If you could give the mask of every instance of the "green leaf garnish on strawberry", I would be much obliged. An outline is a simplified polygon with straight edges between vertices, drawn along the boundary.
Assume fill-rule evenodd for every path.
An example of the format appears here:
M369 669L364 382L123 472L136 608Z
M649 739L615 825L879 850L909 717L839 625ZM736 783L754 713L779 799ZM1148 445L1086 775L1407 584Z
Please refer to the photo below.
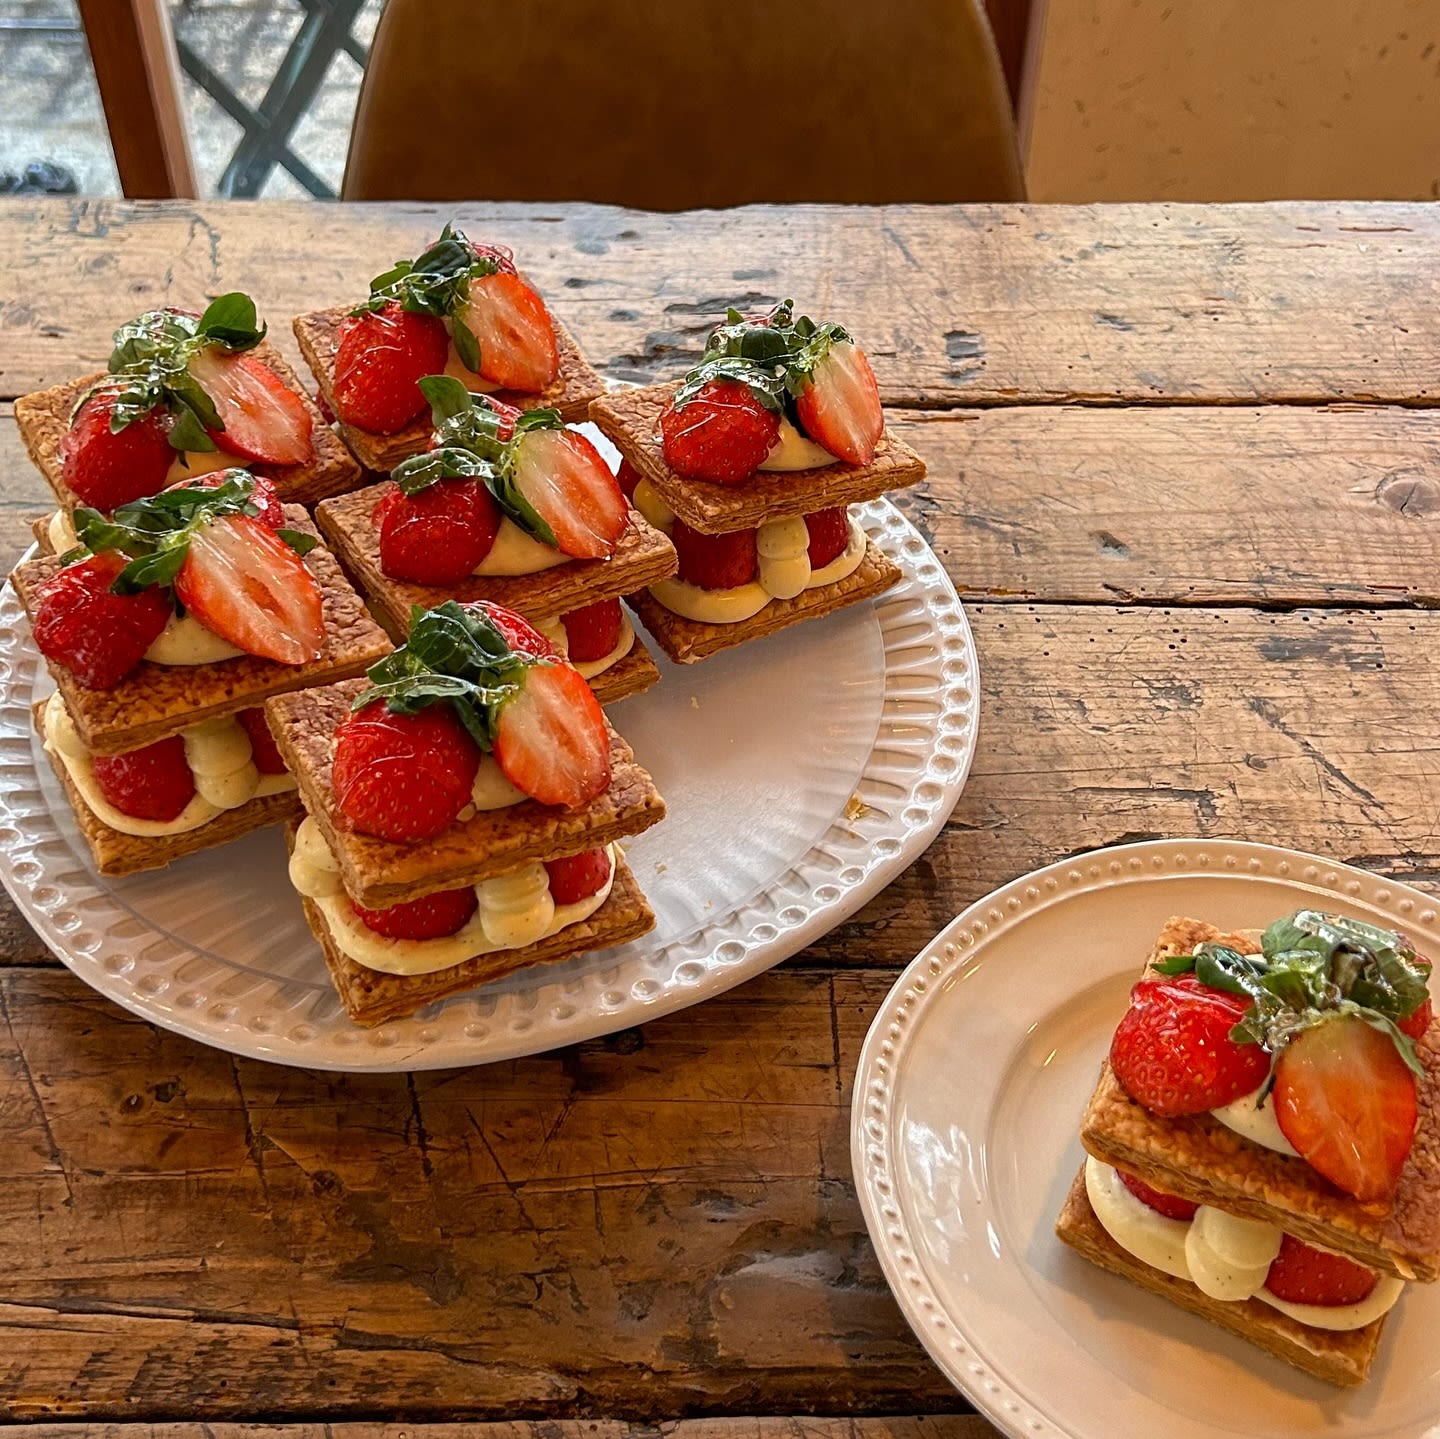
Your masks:
M513 273L515 268L510 253L502 247L477 245L447 223L437 241L413 260L402 260L370 281L370 298L351 312L379 309L390 300L398 301L404 310L444 317L452 315L468 301L470 280L500 273ZM463 361L471 370L480 370L479 346L465 326L456 326L452 337ZM474 353L466 354L466 340Z

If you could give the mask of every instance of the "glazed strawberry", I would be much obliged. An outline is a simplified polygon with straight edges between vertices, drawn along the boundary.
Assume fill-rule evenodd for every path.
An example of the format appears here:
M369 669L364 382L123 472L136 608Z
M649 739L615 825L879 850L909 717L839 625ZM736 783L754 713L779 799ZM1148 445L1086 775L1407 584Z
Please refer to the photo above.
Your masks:
M518 653L543 658L561 658L550 640L517 613L490 601L477 601L465 607L485 614L500 632L510 647Z
M334 408L340 420L376 434L393 434L429 407L417 384L422 377L444 371L450 340L440 317L403 310L394 300L378 310L348 316L339 327L333 384Z
M1297 1152L1337 1187L1364 1202L1383 1200L1393 1195L1413 1142L1417 1116L1416 1081L1390 1037L1358 1017L1341 1014L1320 1020L1291 1039L1279 1055L1272 1098L1279 1127Z
M839 506L808 514L804 517L809 537L809 560L812 570L817 570L829 564L846 551L849 542L848 513L846 507Z
M333 425L335 421L335 416L322 390L318 387L314 391L313 398L314 402L324 422L328 425Z
M568 858L543 862L549 878L550 892L555 905L574 904L597 893L610 878L612 865L606 847L599 847Z
M261 775L275 776L286 773L287 768L261 708L250 708L238 712L235 717L245 731L251 743L252 759Z
M319 658L326 641L320 589L299 555L255 518L234 514L212 519L192 532L187 555L174 582L175 595L202 625L249 654L296 666Z
M252 484L251 502L259 512L253 517L268 529L275 530L285 526L283 506L273 482L265 476L251 473L249 477ZM166 488L216 489L226 482L227 476L233 476L235 471L225 472L214 472L194 478L179 481Z
M1118 1168L1116 1172L1124 1185L1140 1202L1165 1217L1182 1221L1192 1220L1200 1206L1177 1196L1171 1195L1150 1186L1136 1176Z
M439 481L407 496L398 485L390 485L375 506L372 518L378 533L381 569L390 578L437 586L453 586L470 576L492 548L503 516L488 490L476 480L458 478Z
M586 681L569 665L534 666L526 672L523 687L500 708L493 754L505 776L526 794L543 804L577 808L603 792L609 784L611 770L609 736L601 706Z
M123 754L93 757L93 775L102 796L116 809L134 818L160 822L171 822L182 813L195 794L194 778L187 761L183 738L176 735Z
M1374 1271L1348 1258L1307 1245L1287 1234L1283 1234L1279 1252L1267 1275L1265 1286L1275 1297L1291 1303L1329 1307L1357 1304L1368 1297L1378 1283L1379 1275Z
M1399 1030L1413 1040L1419 1040L1425 1033L1433 1019L1433 1003L1427 998L1410 1016L1396 1022Z
M740 530L718 535L703 535L677 519L670 535L679 560L678 578L706 590L730 589L753 581L759 571L755 530Z
M160 491L176 453L168 442L169 417L161 405L116 432L110 429L117 388L103 386L84 401L59 445L63 480L84 504L108 513L118 506Z
M479 375L504 389L539 394L554 382L559 372L559 352L553 323L541 297L516 272L503 270L491 275L471 278L467 301L455 312L454 323L466 325L478 343L480 356Z
M629 506L608 466L588 439L569 429L534 429L523 434L516 448L512 474L515 488L549 526L561 551L571 557L596 559L609 558L628 524Z
M636 486L642 478L637 470L626 460L622 458L616 476L616 481L627 500L633 501Z
M441 938L455 934L469 922L478 908L478 898L473 885L462 888L442 891L381 910L370 910L352 902L354 912L366 928L391 939L420 941Z
M122 555L111 552L93 556L59 570L39 591L33 630L36 644L44 656L71 671L84 687L102 690L114 688L137 667L174 612L168 596L159 589L146 589L132 595L110 594L110 586L127 563Z
M251 353L232 353L213 345L201 349L190 358L187 368L215 404L224 428L212 432L212 438L226 451L250 460L278 465L306 464L313 458L312 419L300 396L290 389L271 368Z
M740 484L752 475L773 448L779 436L779 415L764 405L745 382L734 380L711 380L702 385L693 398L678 406L671 404L661 415L662 448L667 465L679 475L724 484Z
M884 424L876 380L863 350L847 340L833 343L811 372L796 402L796 413L807 434L821 446L843 460L859 465L872 461Z
M1165 1117L1194 1114L1220 1107L1253 1091L1266 1079L1270 1064L1269 1054L1259 1045L1235 1043L1229 1033L1246 1011L1247 1001L1240 996L1205 986L1188 973L1172 979L1144 979L1131 990L1131 1002L1112 1039L1110 1062L1116 1077L1131 1097L1152 1113Z
M375 702L348 717L336 733L332 781L340 810L357 831L397 842L418 842L433 838L449 826L469 802L481 755L479 748L448 703L431 704L413 714L392 714L382 702Z
M572 663L584 663L603 659L614 651L620 642L622 617L619 599L613 599L599 602L565 614L560 617L566 633L569 657Z
M508 404L488 394L475 394L471 402L486 407L499 417L500 423L495 437L502 442L506 442L513 438L516 423L523 413L519 408Z

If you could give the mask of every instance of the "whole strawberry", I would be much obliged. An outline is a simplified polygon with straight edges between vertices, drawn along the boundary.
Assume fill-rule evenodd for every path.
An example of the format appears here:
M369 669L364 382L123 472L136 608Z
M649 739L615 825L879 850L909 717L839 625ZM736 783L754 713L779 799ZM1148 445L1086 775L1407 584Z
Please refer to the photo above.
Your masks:
M174 613L171 601L162 589L147 589L128 595L112 594L110 587L125 566L125 556L109 551L62 568L39 590L33 628L36 645L47 659L69 670L85 688L111 690L137 668Z
M818 570L831 563L846 551L849 541L848 511L843 505L808 514L804 517L809 537L808 557L812 570Z
M509 646L519 654L540 658L560 658L551 641L519 614L491 601L476 601L461 608L476 611L486 616L499 631Z
M245 731L252 747L252 760L261 776L277 776L287 772L287 767L281 754L261 708L250 708L238 712L235 717Z
M427 402L417 385L421 378L444 370L450 342L442 320L438 316L405 310L394 300L377 309L346 317L339 327L333 382L333 407L340 420L372 433L393 434L427 409Z
M250 502L257 511L255 518L268 529L276 531L285 525L283 505L273 481L259 474L251 474L249 478L252 490ZM238 472L227 470L181 480L167 487L169 489L218 489Z
M112 381L95 390L81 405L59 445L63 480L84 504L108 513L118 506L162 490L175 453L168 440L169 418L163 406L158 405L116 432L110 427L120 386Z
M392 713L383 702L374 702L349 717L336 733L332 781L339 809L356 831L397 842L421 842L444 832L468 803L481 757L479 748L449 704L435 703L410 714Z
M566 858L543 862L548 876L551 896L556 905L577 903L598 892L610 878L612 864L606 848L600 847Z
M1132 989L1130 1007L1118 1025L1110 1049L1110 1065L1116 1077L1131 1098L1156 1115L1168 1118L1205 1112L1227 1104L1255 1090L1267 1078L1271 1056L1258 1044L1239 1044L1229 1034L1245 1013L1248 1003L1242 997L1201 984L1192 974L1172 978L1143 980Z
M586 663L603 659L616 649L620 641L622 617L618 598L599 602L565 614L561 618L566 635L569 658L574 663Z
M187 760L184 742L180 736L171 736L139 749L112 756L95 755L92 762L95 781L104 798L119 811L132 817L159 822L170 822L179 817L196 794L194 777Z
M661 415L662 448L667 465L679 475L726 485L740 484L752 476L779 438L779 414L762 403L751 387L739 380L713 379L702 384L692 398L671 403Z
M1344 1256L1310 1246L1287 1234L1282 1234L1280 1249L1267 1274L1265 1288L1276 1297L1291 1303L1327 1307L1347 1306L1361 1302L1375 1289L1379 1277L1376 1272Z
M1152 1187L1134 1175L1122 1169L1117 1169L1116 1173L1127 1190L1149 1208L1165 1217L1179 1221L1188 1221L1193 1219L1200 1206L1196 1204Z
M482 484L469 478L444 479L410 495L393 483L375 506L372 519L378 534L381 569L389 577L426 585L453 586L472 574L492 548L503 517L493 498Z
M442 891L381 910L367 909L352 902L353 909L365 927L386 937L399 940L422 941L446 937L455 934L469 922L478 908L478 898L473 885L462 888Z
M677 519L670 535L678 556L678 578L703 589L712 590L731 589L754 581L758 571L757 534L756 530L740 530L717 535L702 534Z

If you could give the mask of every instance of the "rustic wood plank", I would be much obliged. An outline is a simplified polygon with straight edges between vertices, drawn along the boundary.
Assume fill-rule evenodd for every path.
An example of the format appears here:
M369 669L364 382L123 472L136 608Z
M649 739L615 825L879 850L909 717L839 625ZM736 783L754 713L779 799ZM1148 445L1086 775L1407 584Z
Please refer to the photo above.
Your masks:
M404 1424L363 1422L315 1423L219 1423L203 1425L204 1439L993 1439L998 1432L977 1414L832 1418L810 1415L799 1417L732 1417L697 1419L646 1425L607 1420L448 1424ZM6 1432L15 1439L195 1439L200 1426L190 1423L60 1423L14 1424Z
M33 541L30 525L35 516L53 509L54 496L48 485L29 459L15 423L12 403L0 403L0 567L0 575L6 575Z
M1025 407L892 415L894 430L924 457L931 473L920 487L894 496L943 559L962 596L1059 602L1384 606L1440 603L1440 414L1392 407Z
M63 972L11 971L0 979L0 1119L6 1183L0 1186L0 1225L11 1241L0 1293L0 1413L9 1419L60 1417L159 1419L181 1415L536 1417L608 1412L655 1420L696 1412L945 1412L961 1406L899 1316L868 1244L849 1177L848 1090L866 1025L889 985L889 976L776 973L681 1016L557 1054L467 1071L420 1075L327 1076L235 1059L133 1021Z
M0 313L7 341L0 391L7 398L72 377L104 360L113 327L147 304L200 304L209 295L237 287L253 291L279 333L292 313L346 301L395 257L415 252L452 212L476 233L512 245L598 368L616 379L648 381L675 374L693 360L716 313L730 303L752 310L787 295L847 321L865 341L890 403L935 407L1032 401L1390 401L1432 405L1440 394L1433 358L1440 349L1440 281L1433 263L1440 218L1430 205L1329 202L1242 206L750 208L719 214L662 215L591 206L433 206L402 204L340 208L281 202L136 204L110 201L18 200L0 210L0 245L8 280Z

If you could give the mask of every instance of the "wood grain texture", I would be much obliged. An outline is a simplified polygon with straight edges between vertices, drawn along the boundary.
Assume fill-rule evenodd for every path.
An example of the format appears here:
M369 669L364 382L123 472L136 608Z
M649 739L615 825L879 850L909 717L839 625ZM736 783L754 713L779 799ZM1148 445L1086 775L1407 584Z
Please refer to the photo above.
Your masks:
M684 1420L653 1425L601 1420L576 1421L403 1424L367 1422L309 1423L216 1423L203 1426L205 1439L994 1439L998 1431L975 1414L921 1415L865 1418L785 1417L730 1417ZM54 1423L18 1423L6 1431L14 1439L196 1439L196 1425L179 1423Z
M132 204L108 201L18 199L0 211L0 248L9 282L0 310L6 341L0 393L8 397L59 382L103 363L114 327L144 307L198 303L235 287L253 293L288 358L296 358L283 321L292 314L360 299L371 276L422 247L453 214L476 235L511 245L598 370L612 378L647 382L679 375L696 357L710 325L729 303L753 311L786 296L851 326L869 351L888 402L932 407L1037 401L1221 402L1371 400L1433 405L1440 394L1433 358L1440 346L1440 277L1433 262L1440 217L1429 205L1334 202L1244 206L749 208L715 214L663 215L592 206L388 204L341 209L283 202Z
M9 1240L0 1296L0 1411L7 1419L286 1415L433 1417L621 1415L645 1421L694 1413L921 1412L962 1407L901 1319L870 1249L849 1177L848 1087L866 1027L891 977L778 972L684 1014L548 1056L464 1071L406 1076L327 1076L235 1059L135 1021L62 972L12 970L0 978L0 1130L7 1159L0 1223Z

